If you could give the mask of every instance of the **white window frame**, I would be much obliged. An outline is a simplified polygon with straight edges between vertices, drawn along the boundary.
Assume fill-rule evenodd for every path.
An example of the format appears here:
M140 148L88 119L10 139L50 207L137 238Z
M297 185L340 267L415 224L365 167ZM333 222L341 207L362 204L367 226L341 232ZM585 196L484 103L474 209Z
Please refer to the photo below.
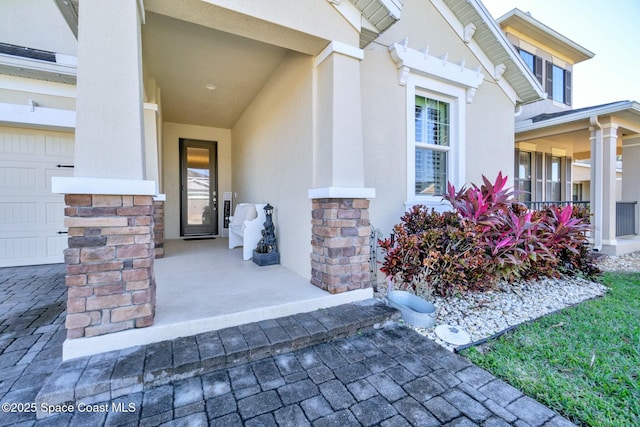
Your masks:
M447 151L447 182L451 182L458 190L465 182L465 134L466 112L466 92L465 88L411 73L407 78L406 90L407 98L406 112L407 124L407 196L405 204L407 209L416 204L421 204L441 210L447 209L448 204L442 201L441 196L415 194L415 150L416 146L415 123L415 96L422 96L449 104L449 127L450 133L449 147L445 149L438 146L436 150Z

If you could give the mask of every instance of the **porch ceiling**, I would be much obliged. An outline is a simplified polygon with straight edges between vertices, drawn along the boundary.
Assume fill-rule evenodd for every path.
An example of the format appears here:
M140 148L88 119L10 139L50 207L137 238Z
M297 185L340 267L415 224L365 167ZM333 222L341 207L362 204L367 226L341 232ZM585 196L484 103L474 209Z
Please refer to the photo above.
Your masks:
M154 78L161 91L163 121L195 125L225 128L231 128L279 65L287 53L286 49L147 11L145 23L142 27L142 40L143 58L146 78ZM207 85L214 85L215 89L207 89Z
M520 132L516 132L515 139L516 143L522 142L535 143L543 142L562 147L571 147L574 159L587 159L591 157L590 152L591 148L590 137L590 124L588 119L584 119L580 121L538 129ZM627 137L631 137L638 134L632 127L628 127L618 121L619 126L618 131L617 154L622 154L622 147L623 139Z

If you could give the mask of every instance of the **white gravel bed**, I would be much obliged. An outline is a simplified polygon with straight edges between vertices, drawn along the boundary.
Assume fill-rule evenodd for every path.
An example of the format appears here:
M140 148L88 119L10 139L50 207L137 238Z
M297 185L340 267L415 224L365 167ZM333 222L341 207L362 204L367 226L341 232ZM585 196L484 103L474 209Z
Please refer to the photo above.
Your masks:
M607 256L598 260L598 266L604 271L611 271L634 272L640 272L640 251L618 256Z
M563 279L545 279L516 283L509 286L502 284L499 290L482 293L472 293L458 297L433 297L429 299L437 307L434 327L428 329L414 328L418 332L451 351L456 347L440 339L435 332L435 327L446 324L460 328L469 334L473 342L489 337L512 326L538 318L555 311L604 295L608 289L599 283L580 278L565 278ZM598 266L604 271L640 272L640 251L620 256L605 256L598 260Z
M509 286L501 285L500 290L483 293L472 293L459 297L434 297L430 299L437 306L435 325L430 329L414 328L418 332L451 351L456 347L440 339L435 333L435 327L444 324L458 327L469 334L472 342L489 337L511 326L544 316L549 313L605 294L607 288L598 283L578 278L570 279L543 279L535 281L519 282Z

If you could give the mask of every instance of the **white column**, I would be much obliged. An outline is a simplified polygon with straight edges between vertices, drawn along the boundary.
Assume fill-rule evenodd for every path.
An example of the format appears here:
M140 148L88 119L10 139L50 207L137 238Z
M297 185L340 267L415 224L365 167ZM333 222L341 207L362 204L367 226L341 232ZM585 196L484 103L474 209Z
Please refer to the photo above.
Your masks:
M133 0L82 0L79 10L77 102L74 178L55 178L52 185L54 192L73 194L123 194L154 195L157 191L155 181L145 181L143 94L140 27L144 17L141 2Z
M623 167L622 194L622 200L629 202L637 201L636 208L636 233L638 233L640 218L638 215L640 200L640 168L636 166L640 164L640 136L632 138L624 139L622 145Z
M309 190L309 197L314 198L339 197L371 198L375 196L375 190L364 188L364 172L360 74L360 62L364 56L361 49L333 41L316 58L316 96L315 105L316 113L314 153L314 189Z
M617 133L618 125L613 123L603 124L603 183L602 187L603 191L602 199L603 207L603 212L602 225L603 229L602 234L603 244L608 245L616 245L616 157Z
M592 216L592 223L594 243L594 249L600 251L602 248L602 235L603 205L602 198L603 188L602 184L603 168L603 164L602 160L603 156L602 131L601 125L597 122L597 118L592 118L591 122L593 126L589 127L590 133L591 156L590 187L590 208Z

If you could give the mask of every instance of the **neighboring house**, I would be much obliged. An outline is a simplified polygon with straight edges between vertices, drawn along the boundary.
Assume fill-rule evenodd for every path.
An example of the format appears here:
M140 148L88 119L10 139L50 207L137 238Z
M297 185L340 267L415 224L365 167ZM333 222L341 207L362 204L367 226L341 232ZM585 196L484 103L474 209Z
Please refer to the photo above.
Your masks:
M527 13L515 9L496 20L509 40L518 51L532 73L545 89L547 98L525 105L517 110L515 122L515 158L514 179L515 187L522 191L521 199L534 206L550 202L584 201L589 205L592 213L594 249L610 254L620 254L640 249L638 234L638 202L640 198L640 174L627 168L622 181L622 162L633 165L640 161L640 104L630 101L624 101L584 108L572 109L572 92L573 65L594 57L593 53L538 21Z
M198 232L225 235L220 196L228 192L236 202L269 202L276 207L275 219L282 265L331 293L369 287L369 222L387 235L408 206L418 203L439 207L447 181L459 186L513 170L514 108L541 98L545 91L479 0L319 0L295 1L211 0L205 1L129 0L11 0L0 2L0 41L7 46L0 56L1 191L0 260L3 266L66 261L68 268L69 304L74 314L66 319L70 339L151 325L154 311L153 230L147 216L156 209L164 210L164 230L155 246L161 248L163 239L178 239L196 224ZM189 201L181 191L191 185L199 187L196 213L188 213ZM90 291L104 285L108 298L97 299ZM62 253L66 226L71 247ZM39 51L44 57L28 56Z

